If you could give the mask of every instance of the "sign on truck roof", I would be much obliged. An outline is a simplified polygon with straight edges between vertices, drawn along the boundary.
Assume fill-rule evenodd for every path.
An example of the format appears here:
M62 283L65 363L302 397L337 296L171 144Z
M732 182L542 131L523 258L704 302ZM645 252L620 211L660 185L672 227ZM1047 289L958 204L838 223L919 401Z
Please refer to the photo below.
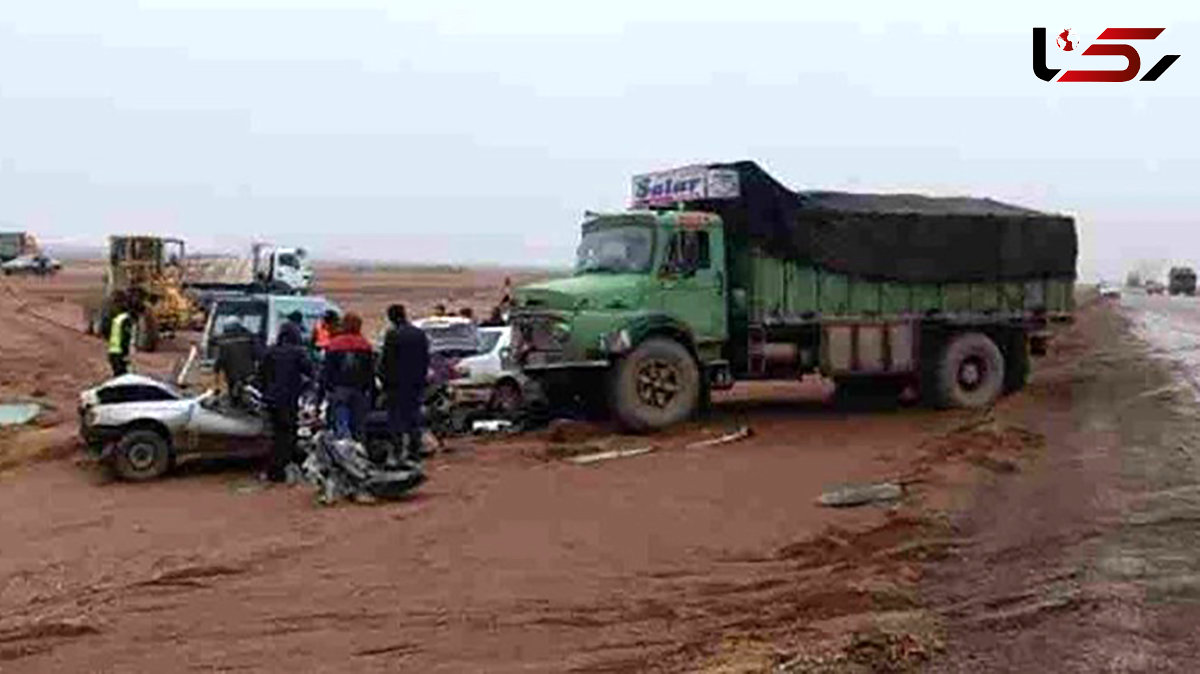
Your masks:
M675 203L712 199L731 199L739 196L739 179L737 171L720 168L713 168L697 165L634 176L632 183L632 207L639 208L669 205Z

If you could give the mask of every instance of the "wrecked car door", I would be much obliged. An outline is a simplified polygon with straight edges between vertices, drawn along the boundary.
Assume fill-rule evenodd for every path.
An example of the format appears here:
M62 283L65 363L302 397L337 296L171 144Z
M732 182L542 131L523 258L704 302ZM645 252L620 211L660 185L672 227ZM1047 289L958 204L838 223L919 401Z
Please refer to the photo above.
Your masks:
M207 454L254 455L263 453L269 449L267 425L262 417L251 411L233 407L228 401L205 395L193 401L186 427L187 444L192 452Z

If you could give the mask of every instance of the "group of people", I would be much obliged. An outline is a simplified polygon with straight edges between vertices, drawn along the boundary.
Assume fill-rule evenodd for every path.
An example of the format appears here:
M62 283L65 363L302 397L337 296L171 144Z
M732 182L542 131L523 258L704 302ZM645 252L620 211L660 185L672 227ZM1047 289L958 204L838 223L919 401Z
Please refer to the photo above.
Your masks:
M287 465L299 462L297 440L300 400L305 391L315 386L327 406L327 425L336 436L365 441L367 415L372 408L383 407L394 450L386 460L390 463L423 458L421 409L431 365L430 344L425 332L408 322L405 306L396 303L387 309L388 325L378 354L362 333L362 318L353 312L341 316L330 310L319 321L306 341L301 313L295 311L280 327L274 344L264 348L261 336L252 332L235 319L225 326L217 344L217 357L214 367L235 405L246 406L246 386L257 374L273 433L273 448L262 478L275 482L286 480ZM128 372L139 303L133 297L118 293L102 333L106 336L108 358L114 377ZM505 280L505 297L480 326L505 325L511 300L509 279ZM468 307L459 311L460 317L476 320ZM434 316L448 316L445 306L436 305Z
M286 480L287 465L298 461L297 436L300 397L313 384L327 404L327 427L336 436L365 441L366 416L378 401L386 412L388 429L394 450L386 459L390 463L422 459L420 410L429 366L429 342L424 332L408 322L404 305L395 304L387 308L388 327L378 355L362 333L362 317L350 312L340 317L330 311L318 323L310 340L315 353L305 345L301 317L294 315L280 327L275 343L264 351L258 361L258 374L273 433L273 447L263 478L275 482ZM226 341L218 345L218 370L227 369L220 359L227 358Z

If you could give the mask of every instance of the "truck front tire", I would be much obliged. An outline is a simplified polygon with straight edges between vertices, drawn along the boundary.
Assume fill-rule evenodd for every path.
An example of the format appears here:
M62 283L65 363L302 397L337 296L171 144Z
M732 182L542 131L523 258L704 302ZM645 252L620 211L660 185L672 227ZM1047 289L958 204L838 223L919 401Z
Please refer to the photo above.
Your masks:
M616 365L611 385L612 408L618 420L626 429L639 432L666 427L688 419L695 413L700 401L701 387L700 373L697 363L687 349L674 340L663 338L650 338L640 344Z
M934 373L935 401L939 407L982 408L992 404L1004 390L1005 380L1005 358L997 346L985 333L967 332L950 337L937 360Z

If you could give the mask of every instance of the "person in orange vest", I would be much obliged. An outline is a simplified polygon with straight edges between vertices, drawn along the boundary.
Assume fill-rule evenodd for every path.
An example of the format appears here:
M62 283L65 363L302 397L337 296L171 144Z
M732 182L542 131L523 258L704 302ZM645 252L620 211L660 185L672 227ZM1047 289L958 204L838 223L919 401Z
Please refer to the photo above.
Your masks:
M340 326L340 318L334 310L331 309L326 311L322 317L317 323L314 328L312 341L315 348L322 352L326 350L332 338L338 334Z

